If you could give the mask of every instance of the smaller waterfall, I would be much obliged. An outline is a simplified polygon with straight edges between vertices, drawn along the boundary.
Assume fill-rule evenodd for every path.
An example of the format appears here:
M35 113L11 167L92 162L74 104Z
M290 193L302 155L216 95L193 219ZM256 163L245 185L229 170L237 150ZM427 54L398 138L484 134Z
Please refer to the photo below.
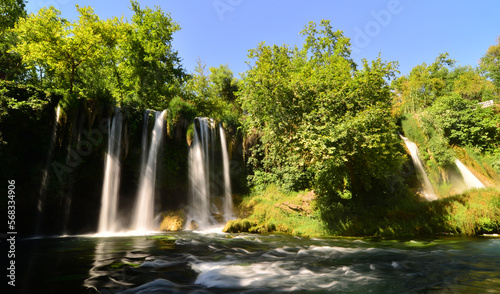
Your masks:
M474 175L460 160L456 159L455 162L462 175L463 178L467 189L478 188L483 188L485 187L481 181L476 177Z
M224 218L227 220L234 219L232 196L230 177L229 158L228 154L227 147L225 132L223 128L222 124L219 124L219 129L221 146L223 162L224 182Z
M216 215L227 220L234 218L230 177L229 158L227 150L227 144L224 130L221 124L219 124L219 142L217 139L217 126L212 118L201 117L195 119L195 127L194 136L189 153L189 179L190 187L189 196L188 227L193 220L200 227L205 228L218 222ZM218 161L219 154L217 149L219 145L220 142L222 162ZM220 207L214 203L221 203ZM221 199L221 202L215 201L217 199Z
M418 156L418 148L416 144L405 137L401 136L410 152L413 162L417 170L419 177L422 182L423 186L423 193L428 201L436 200L437 197L432 186L421 161Z
M142 172L136 204L132 222L132 230L137 231L150 231L154 230L154 200L155 194L156 174L158 153L162 138L165 121L164 117L166 112L166 109L162 112L155 112L155 123L152 134L149 151L145 165L140 168Z
M122 115L120 108L116 107L114 116L111 125L108 125L108 151L106 157L104 180L101 199L101 206L98 230L98 233L107 233L116 231L116 223L119 185L120 177L120 161L122 129Z
M208 134L209 130L207 118L196 118L194 136L189 152L188 158L190 191L189 192L190 200L189 204L190 208L188 219L194 220L199 224L210 224L210 200L209 171L208 148ZM199 125L199 132L196 126L197 121Z

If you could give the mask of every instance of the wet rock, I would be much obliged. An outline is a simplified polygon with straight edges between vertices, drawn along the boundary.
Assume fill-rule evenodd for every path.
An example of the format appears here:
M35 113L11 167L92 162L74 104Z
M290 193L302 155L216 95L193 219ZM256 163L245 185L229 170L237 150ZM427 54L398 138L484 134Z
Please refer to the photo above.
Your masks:
M182 230L185 221L183 212L181 211L178 211L174 212L168 212L166 216L164 218L160 226L160 230L165 231L178 231Z
M198 223L196 221L192 220L191 221L189 225L189 229L192 230L197 230L199 227Z

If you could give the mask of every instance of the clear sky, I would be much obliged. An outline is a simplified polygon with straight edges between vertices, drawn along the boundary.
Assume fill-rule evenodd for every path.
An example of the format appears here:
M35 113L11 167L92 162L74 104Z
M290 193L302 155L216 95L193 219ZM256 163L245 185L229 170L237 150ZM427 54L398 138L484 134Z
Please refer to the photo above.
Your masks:
M227 63L236 75L249 69L246 63L248 50L255 47L264 40L268 45L275 44L301 45L303 41L299 33L309 21L330 20L333 28L342 30L351 40L354 51L352 56L358 64L362 57L371 60L380 55L383 60L399 62L401 74L407 74L414 66L424 63L432 63L439 53L447 52L460 65L477 65L479 60L500 35L500 1L492 0L480 0L476 1L452 0L435 1L427 0L360 0L347 1L335 0L312 0L306 1L288 0L138 0L142 7L160 6L163 11L170 13L173 19L181 25L181 30L174 34L173 46L179 53L188 72L192 72L199 57L209 67ZM130 1L123 0L28 0L27 8L29 12L37 12L41 7L52 5L61 11L64 18L77 19L76 4L93 7L97 15L103 19L119 16L131 18Z

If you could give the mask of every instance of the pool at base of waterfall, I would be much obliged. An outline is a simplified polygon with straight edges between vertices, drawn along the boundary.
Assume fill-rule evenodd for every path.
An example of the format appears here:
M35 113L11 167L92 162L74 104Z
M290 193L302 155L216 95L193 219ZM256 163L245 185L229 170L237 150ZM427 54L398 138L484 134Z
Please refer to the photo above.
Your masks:
M447 236L416 240L399 240L340 238L308 239L278 235L224 234L220 233L179 232L144 236L75 236L19 240L16 264L16 288L22 293L281 293L329 293L334 292L353 293L451 292L471 293L498 291L500 287L500 239L496 237L481 237L471 238Z

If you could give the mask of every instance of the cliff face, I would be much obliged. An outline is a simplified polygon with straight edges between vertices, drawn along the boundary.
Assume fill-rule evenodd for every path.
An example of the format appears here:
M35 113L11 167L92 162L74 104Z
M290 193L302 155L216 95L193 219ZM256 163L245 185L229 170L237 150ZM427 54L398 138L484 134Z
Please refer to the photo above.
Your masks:
M13 178L16 182L17 196L16 210L18 230L25 235L50 235L92 233L96 231L98 221L108 140L108 129L115 110L115 106L108 102L78 99L63 105L57 117L57 109L61 97L48 95L33 88L21 89L14 85L1 93L2 114L0 122L1 137L0 152L2 163L1 177L3 182ZM157 212L181 209L186 205L188 197L188 155L189 147L186 135L191 122L188 118L176 117L175 122L167 125L158 157L155 205ZM118 217L122 227L128 227L138 188L141 166L142 146L144 110L130 107L122 107L123 116ZM233 175L233 192L240 193L246 189L243 158L241 144L235 128L231 127L227 131ZM150 114L147 133L149 142L155 119Z

